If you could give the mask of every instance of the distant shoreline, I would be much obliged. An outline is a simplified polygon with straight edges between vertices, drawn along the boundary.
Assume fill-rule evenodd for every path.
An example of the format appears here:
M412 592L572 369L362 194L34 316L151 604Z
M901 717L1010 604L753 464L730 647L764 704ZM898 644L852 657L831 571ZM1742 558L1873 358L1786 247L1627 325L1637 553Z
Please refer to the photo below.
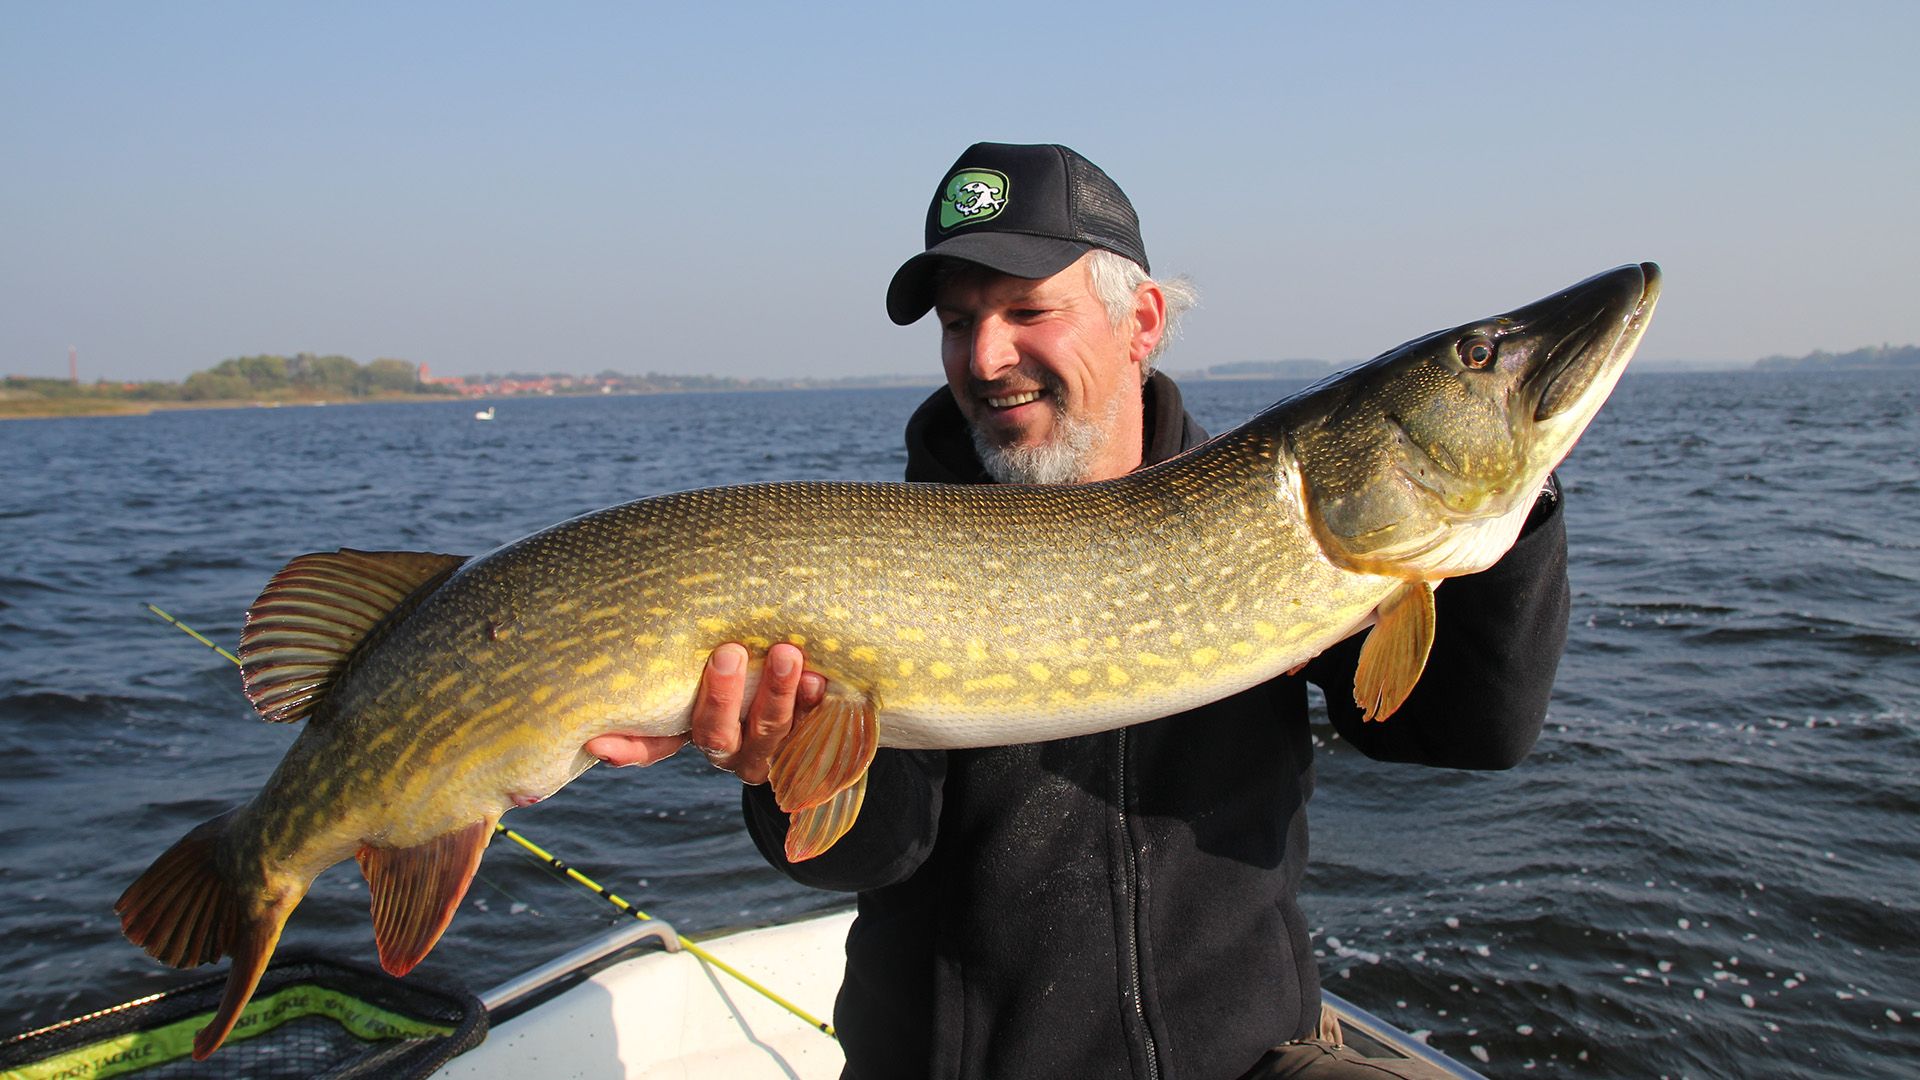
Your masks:
M677 388L619 393L516 394L460 396L417 394L394 394L351 398L277 401L246 399L190 401L139 401L111 398L0 398L0 421L106 417L140 417L163 411L260 408L299 408L396 403L495 404L503 401L617 397L649 397L678 394L707 393L801 392L846 389L925 389L930 391L940 383L931 377L923 382L878 379L869 384L758 386Z
M0 420L35 420L113 416L146 416L156 412L250 408L293 408L403 401L459 401L454 398L414 395L395 395L344 400L286 401L231 400L181 401L134 401L123 399L52 398L48 399L0 399Z
M638 397L692 393L798 392L846 389L936 388L941 382L934 376L919 381L904 376L875 376L871 380L851 379L829 383L672 388L606 395L590 393L484 395L455 397L423 394L394 394L336 399L302 399L277 401L249 399L190 401L137 401L120 398L0 398L0 421L150 415L155 412L212 409L293 408L405 402L463 404L549 398ZM1714 375L1793 372L1827 375L1917 370L1911 363L1845 364L1785 363L1775 362L1726 363L1707 361L1660 361L1630 366L1629 375L1710 374ZM1310 381L1332 375L1353 365L1329 365L1317 372L1304 371L1294 361L1281 371L1234 370L1216 373L1205 370L1171 371L1167 374L1181 382Z

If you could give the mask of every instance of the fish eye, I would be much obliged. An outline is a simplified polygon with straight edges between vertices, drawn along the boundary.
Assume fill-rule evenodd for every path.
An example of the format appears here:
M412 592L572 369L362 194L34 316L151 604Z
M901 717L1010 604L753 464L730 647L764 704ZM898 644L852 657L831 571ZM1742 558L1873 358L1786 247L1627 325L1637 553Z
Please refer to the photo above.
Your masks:
M1469 368L1478 370L1490 367L1495 355L1495 345L1491 339L1483 335L1473 335L1460 341L1456 347L1460 360Z

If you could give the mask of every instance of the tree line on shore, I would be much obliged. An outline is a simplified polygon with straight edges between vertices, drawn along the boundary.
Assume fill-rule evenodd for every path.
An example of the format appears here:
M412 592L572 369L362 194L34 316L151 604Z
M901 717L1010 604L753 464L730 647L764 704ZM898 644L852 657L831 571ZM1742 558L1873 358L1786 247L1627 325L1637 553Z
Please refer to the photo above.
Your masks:
M76 383L64 379L12 376L6 378L6 390L17 396L35 396L50 399L86 397L146 402L187 401L346 399L406 394L455 395L457 389L420 381L417 365L398 359L377 359L363 365L346 356L298 353L290 357L266 354L227 359L211 368L192 373L183 382L155 381L131 382L102 380L92 383Z

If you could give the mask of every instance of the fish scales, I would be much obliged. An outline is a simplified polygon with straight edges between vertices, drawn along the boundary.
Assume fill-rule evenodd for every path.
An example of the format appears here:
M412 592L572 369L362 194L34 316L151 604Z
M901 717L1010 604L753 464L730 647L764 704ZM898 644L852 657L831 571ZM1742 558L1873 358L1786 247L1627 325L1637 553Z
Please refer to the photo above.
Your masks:
M683 734L704 663L718 644L745 643L756 667L775 642L799 644L829 691L775 758L774 791L793 816L788 856L805 859L827 849L858 815L872 747L955 748L1055 739L1175 714L1276 676L1369 624L1354 695L1369 720L1390 716L1418 677L1431 639L1434 584L1493 564L1518 534L1540 485L1599 408L1643 333L1660 286L1657 269L1645 263L1612 271L1522 309L1417 340L1289 399L1190 453L1112 481L1065 487L790 482L687 491L617 506L562 523L473 560L423 553L319 552L291 562L251 610L240 653L249 696L270 720L307 719L306 728L252 802L191 832L130 888L118 904L128 935L171 964L236 957L219 1013L196 1039L196 1057L212 1051L236 1020L292 908L327 865L357 855L371 882L381 963L402 974L427 953L457 906L492 824L508 808L546 797L593 763L583 744L600 734Z

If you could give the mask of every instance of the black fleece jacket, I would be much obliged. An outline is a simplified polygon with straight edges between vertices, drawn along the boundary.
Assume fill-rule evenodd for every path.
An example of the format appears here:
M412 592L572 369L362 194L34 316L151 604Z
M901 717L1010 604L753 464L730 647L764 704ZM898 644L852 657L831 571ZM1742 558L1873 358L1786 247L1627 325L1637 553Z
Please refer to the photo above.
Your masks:
M1295 900L1307 859L1306 805L1314 785L1305 682L1322 685L1337 732L1371 758L1463 768L1506 768L1522 759L1537 739L1567 629L1564 527L1557 500L1545 501L1503 562L1480 574L1451 580L1436 592L1438 628L1428 667L1409 699L1388 722L1362 725L1350 691L1361 635L1326 652L1298 676L1282 677L1191 712L1110 732L1025 745L957 751L878 751L859 821L829 852L805 863L789 864L781 853L787 823L765 787L743 789L749 831L770 863L805 885L859 893L835 1021L847 1058L847 1078L1159 1077L1165 1080L1238 1077L1273 1045L1311 1034L1319 1018L1320 990L1305 920ZM988 483L951 395L943 388L924 403L907 426L908 480ZM1146 464L1204 441L1171 380L1156 374L1148 383Z

